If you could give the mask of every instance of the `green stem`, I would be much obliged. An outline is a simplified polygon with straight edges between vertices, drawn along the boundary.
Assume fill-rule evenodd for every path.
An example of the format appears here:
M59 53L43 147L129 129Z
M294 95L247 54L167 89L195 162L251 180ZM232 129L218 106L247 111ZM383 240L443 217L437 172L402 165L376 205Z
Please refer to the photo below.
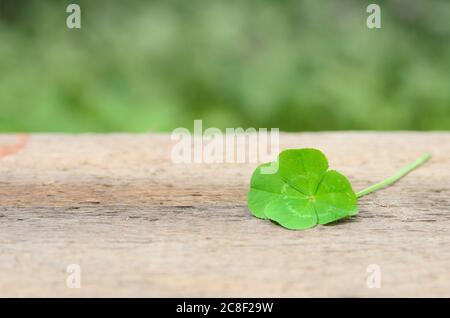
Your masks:
M367 188L356 193L356 197L358 198L378 190L383 188L392 184L413 170L427 161L431 156L431 154L427 153L420 157L420 158L401 169L397 173L390 177Z

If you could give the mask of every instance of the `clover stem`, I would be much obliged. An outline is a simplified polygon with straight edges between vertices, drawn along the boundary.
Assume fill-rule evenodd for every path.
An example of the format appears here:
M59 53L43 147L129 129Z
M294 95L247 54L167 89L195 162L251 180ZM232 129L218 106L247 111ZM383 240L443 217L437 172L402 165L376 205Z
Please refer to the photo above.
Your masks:
M359 198L363 196L383 188L392 184L413 170L427 161L432 155L428 153L424 153L420 158L399 170L397 173L390 177L367 188L356 193L356 197Z

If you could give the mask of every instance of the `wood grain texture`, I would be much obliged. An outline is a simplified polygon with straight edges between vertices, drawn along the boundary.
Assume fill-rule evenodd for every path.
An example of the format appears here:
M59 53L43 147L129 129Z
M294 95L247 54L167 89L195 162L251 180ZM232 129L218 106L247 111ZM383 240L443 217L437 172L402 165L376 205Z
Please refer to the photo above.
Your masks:
M116 134L104 135L31 135L25 147L0 158L0 296L257 296L305 297L309 296L450 296L450 133L371 133L342 132L324 133L281 134L281 148L315 147L324 151L329 159L331 168L336 169L348 176L355 189L359 190L386 177L427 151L434 155L430 161L389 188L359 199L360 215L344 221L304 231L288 231L268 221L259 220L251 216L246 206L246 194L255 164L173 164L170 159L172 143L168 135L149 134L137 135ZM69 290L66 285L66 267L74 262L81 265L82 288ZM369 289L366 284L368 264L378 264L381 269L381 289ZM17 144L17 136L0 134L0 145Z

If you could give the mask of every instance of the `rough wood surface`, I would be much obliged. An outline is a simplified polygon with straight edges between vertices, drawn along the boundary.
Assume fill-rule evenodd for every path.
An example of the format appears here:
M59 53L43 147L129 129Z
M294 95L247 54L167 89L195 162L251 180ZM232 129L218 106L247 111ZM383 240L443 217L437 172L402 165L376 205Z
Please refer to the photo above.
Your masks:
M0 296L293 296L450 296L450 133L342 133L282 134L281 148L315 147L323 150L329 158L331 167L347 175L357 191L389 175L427 150L434 156L429 162L391 187L359 199L360 215L345 221L304 231L288 231L270 222L252 218L246 206L246 194L254 164L172 164L170 158L171 142L168 135L123 135L31 135L26 142L14 135L0 135L0 147L6 148L0 159ZM81 289L71 289L66 286L66 267L73 263L81 265ZM378 264L381 269L381 289L371 289L366 286L368 264Z

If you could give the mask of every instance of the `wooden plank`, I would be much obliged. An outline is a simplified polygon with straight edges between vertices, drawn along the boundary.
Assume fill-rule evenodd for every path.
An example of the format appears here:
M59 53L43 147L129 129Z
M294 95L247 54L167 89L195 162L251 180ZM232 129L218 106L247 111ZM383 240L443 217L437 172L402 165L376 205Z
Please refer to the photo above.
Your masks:
M15 150L6 152L0 159L0 296L293 296L450 296L450 133L413 133L338 132L321 133L281 134L281 148L315 147L323 150L329 158L330 166L347 175L357 190L382 179L427 151L433 154L432 160L391 187L359 199L360 215L345 221L304 231L288 231L268 221L262 221L251 216L246 206L246 194L254 164L173 164L170 159L172 143L168 135L149 134L71 135L35 134ZM81 265L81 289L71 289L66 286L66 267L73 263ZM368 264L377 264L381 270L381 288L367 288ZM0 146L21 144L15 135L0 135Z

